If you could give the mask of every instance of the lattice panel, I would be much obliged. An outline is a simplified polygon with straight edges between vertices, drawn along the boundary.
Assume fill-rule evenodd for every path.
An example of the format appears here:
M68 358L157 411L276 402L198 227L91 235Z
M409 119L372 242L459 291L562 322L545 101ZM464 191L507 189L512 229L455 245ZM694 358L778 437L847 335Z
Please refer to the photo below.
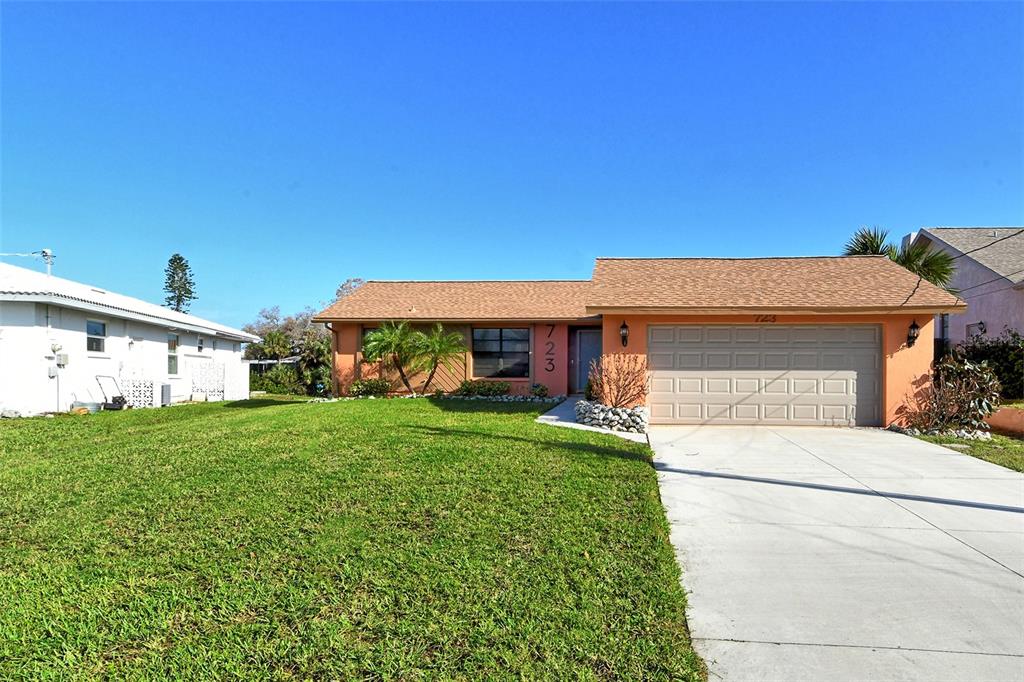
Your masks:
M154 383L152 380L122 376L118 382L122 391L127 404L134 408L150 407L154 407Z
M192 393L205 393L208 401L218 401L224 399L225 389L225 369L223 364L210 361L205 361L192 364Z

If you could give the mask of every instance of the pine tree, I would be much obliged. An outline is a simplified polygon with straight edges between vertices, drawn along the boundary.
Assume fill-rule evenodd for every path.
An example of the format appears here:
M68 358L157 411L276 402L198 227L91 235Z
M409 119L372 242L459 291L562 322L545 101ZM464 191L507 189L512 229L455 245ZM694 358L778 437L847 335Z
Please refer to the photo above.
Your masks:
M178 312L187 312L191 302L198 299L194 292L195 283L190 266L187 260L181 254L176 253L171 256L165 269L165 283L164 290L167 294L164 305Z

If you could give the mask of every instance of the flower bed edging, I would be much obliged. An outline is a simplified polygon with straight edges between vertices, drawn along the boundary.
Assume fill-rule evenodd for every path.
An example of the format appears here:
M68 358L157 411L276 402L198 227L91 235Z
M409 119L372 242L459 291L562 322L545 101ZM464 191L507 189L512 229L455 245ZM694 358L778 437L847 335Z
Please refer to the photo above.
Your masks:
M646 433L649 419L649 410L643 406L631 408L614 408L594 402L583 400L576 402L575 409L577 423L615 431L621 431L633 433Z
M543 397L520 395L488 396L470 396L450 395L436 396L432 394L401 394L390 396L348 396L329 398L319 397L313 398L306 402L315 403L327 403L340 401L361 400L383 400L425 398L432 399L495 402L535 403L551 404L560 403L565 400L566 396L562 395Z
M445 400L481 401L490 402L507 402L540 403L549 404L560 403L566 399L566 396L562 395L543 397L528 395L479 396L444 395L439 398Z
M991 440L992 436L988 431L977 430L973 431L964 429L943 431L935 430L922 431L915 428L906 428L893 424L888 427L889 430L911 436L927 435L930 436L940 436L968 440L975 440L984 441Z

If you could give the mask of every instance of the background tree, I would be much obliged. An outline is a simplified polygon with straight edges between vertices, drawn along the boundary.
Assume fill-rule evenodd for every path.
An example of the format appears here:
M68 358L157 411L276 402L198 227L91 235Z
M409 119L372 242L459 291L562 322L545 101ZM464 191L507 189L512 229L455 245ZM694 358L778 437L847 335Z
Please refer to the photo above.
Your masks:
M443 365L450 370L454 369L455 360L463 357L467 350L463 336L456 332L446 332L440 323L436 323L434 327L428 332L415 332L415 353L416 357L413 364L418 369L429 372L421 390L426 394L439 366Z
M332 384L331 373L331 341L330 336L326 329L318 325L311 325L306 331L298 348L298 369L301 374L303 383L312 392L318 394L326 393Z
M293 347L291 341L286 334L279 330L272 330L265 335L260 343L263 358L268 359L281 359L292 355Z
M365 283L363 279L359 278L349 278L339 285L336 290L335 299L339 300L349 295Z
M946 252L934 249L921 243L898 247L887 242L888 232L877 227L872 228L862 227L853 235L844 248L844 255L883 255L922 278L955 294L956 291L950 288L949 284L955 272L955 263L953 257Z
M195 283L189 263L181 254L176 253L171 256L165 269L165 280L164 291L168 294L165 298L165 306L179 312L187 312L190 306L191 301L199 299L195 294Z
M411 393L415 393L405 372L405 368L410 366L417 355L418 335L406 322L385 322L380 327L366 335L363 344L364 358L372 362L379 361L387 361L395 367L404 386Z

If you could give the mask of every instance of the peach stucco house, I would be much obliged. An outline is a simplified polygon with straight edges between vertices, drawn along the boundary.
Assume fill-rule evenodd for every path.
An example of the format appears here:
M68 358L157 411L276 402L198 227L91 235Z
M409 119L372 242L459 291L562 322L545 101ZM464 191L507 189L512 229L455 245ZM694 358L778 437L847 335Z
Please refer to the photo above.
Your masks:
M452 389L465 378L509 381L517 392L526 392L533 383L545 384L553 394L580 392L586 383L589 361L605 352L646 354L651 370L651 423L679 423L884 425L896 421L907 397L928 382L932 357L933 315L963 311L963 302L881 256L736 259L690 258L598 258L590 281L371 281L321 312L314 320L327 323L333 334L335 381L343 394L354 379L377 376L382 369L361 359L363 334L387 320L408 320L416 324L438 322L463 334L470 349L460 366L440 378L439 388ZM924 341L912 342L912 330Z

